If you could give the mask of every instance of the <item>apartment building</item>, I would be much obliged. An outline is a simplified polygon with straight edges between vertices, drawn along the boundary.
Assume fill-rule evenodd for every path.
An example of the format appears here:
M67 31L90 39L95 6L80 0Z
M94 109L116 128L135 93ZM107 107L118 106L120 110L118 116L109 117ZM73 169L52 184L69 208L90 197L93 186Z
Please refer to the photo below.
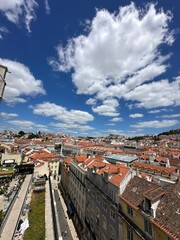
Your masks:
M86 226L86 236L90 239L106 240L107 239L114 240L119 239L122 234L122 219L118 211L119 204L119 200L118 195L122 193L132 176L132 172L131 172L129 167L120 164L116 165L100 162L94 162L88 166L87 175L86 187L87 187L86 215L85 214Z
M173 184L160 185L156 182L152 182L152 178L145 178L145 172L140 173L135 167L138 163L134 163L132 168L123 164L115 164L109 163L101 156L90 156L83 154L75 157L66 158L62 169L61 180L61 186L63 189L63 196L65 197L69 213L74 221L80 239L87 240L137 240L141 239L148 240L169 240L178 239L180 226L180 199L179 195L180 189L180 181Z
M180 198L179 194L180 190L180 183L179 181L174 184L170 184L162 187L158 184L153 182L149 182L142 178L136 176L132 179L131 179L125 190L122 195L119 195L120 201L120 212L124 217L125 221L122 222L123 227L122 228L123 230L121 238L123 240L137 240L141 239L150 240L168 240L179 239L180 233Z

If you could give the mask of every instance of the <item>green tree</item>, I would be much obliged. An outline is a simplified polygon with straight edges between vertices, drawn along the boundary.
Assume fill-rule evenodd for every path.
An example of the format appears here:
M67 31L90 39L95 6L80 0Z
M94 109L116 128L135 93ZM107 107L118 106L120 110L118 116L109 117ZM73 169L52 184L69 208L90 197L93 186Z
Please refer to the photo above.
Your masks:
M20 136L20 137L25 135L25 132L23 131L19 131L18 135Z

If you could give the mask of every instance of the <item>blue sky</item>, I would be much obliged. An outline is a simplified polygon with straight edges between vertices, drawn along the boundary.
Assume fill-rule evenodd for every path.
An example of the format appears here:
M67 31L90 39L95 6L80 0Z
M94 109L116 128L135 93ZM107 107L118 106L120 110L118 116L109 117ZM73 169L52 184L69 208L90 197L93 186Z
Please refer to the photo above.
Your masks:
M5 89L4 98L0 105L0 131L6 130L19 131L42 131L66 133L71 135L92 136L102 136L112 134L117 134L130 136L146 134L155 134L180 127L180 70L179 66L180 58L180 22L179 18L180 0L171 1L159 0L158 2L137 0L133 2L126 0L97 0L58 1L46 0L1 0L0 5L0 64L7 66L10 72L6 78L7 85Z

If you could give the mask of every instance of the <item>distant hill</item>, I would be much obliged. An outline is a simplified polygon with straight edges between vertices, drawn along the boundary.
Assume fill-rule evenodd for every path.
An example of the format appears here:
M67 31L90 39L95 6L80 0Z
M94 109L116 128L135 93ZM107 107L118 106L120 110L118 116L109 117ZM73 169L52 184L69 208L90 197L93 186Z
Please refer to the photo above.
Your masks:
M174 129L176 130L172 130L165 132L161 132L163 133L158 134L158 136L163 135L167 135L176 134L180 134L180 129Z

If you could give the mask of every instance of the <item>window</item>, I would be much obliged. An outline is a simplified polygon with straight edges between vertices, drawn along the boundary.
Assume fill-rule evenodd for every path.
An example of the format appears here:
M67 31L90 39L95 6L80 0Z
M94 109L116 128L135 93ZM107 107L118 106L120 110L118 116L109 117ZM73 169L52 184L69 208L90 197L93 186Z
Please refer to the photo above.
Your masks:
M127 227L127 240L133 240L133 231L131 227L130 228L128 224Z
M115 219L115 209L111 207L110 212L110 216L114 221Z
M152 235L152 225L150 221L146 219L144 221L144 228L145 232L149 234L151 237Z
M99 208L96 208L96 215L95 219L96 225L96 227L99 231L100 217L100 213Z
M101 203L100 202L100 197L99 193L97 193L96 198L97 202Z
M132 206L131 208L128 204L127 206L127 211L130 216L133 216L133 211Z
M116 233L113 227L110 225L110 230L109 228L110 232L109 230L110 237L110 240L115 240L116 238Z
M103 214L102 217L102 225L103 231L105 231L106 233L107 229L107 220L105 216Z
M102 206L105 211L107 208L106 200L104 198L103 201Z

